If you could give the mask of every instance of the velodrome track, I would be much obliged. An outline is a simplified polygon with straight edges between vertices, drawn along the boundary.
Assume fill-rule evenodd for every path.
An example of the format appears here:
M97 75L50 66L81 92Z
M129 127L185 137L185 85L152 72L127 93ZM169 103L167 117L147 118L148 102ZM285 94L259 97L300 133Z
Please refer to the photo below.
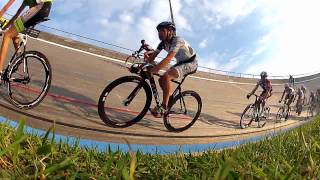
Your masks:
M49 94L39 106L31 110L23 110L17 109L7 102L6 88L1 85L0 114L8 119L17 120L22 117L26 118L27 125L36 128L47 129L56 121L56 132L60 134L101 141L120 143L125 143L125 140L133 144L200 144L234 140L238 140L250 136L256 136L272 131L278 131L285 128L297 125L305 121L304 114L300 117L294 117L284 123L276 123L271 119L264 128L249 128L244 130L239 128L239 124L240 114L244 109L253 99L248 100L244 97L254 87L255 79L238 78L212 74L202 73L198 73L188 78L183 85L184 90L192 90L196 91L201 95L203 103L202 113L199 119L192 128L181 133L172 133L167 131L163 124L162 119L156 119L149 115L137 124L127 128L121 129L116 129L105 126L98 116L96 104L101 93L105 86L117 78L130 74L126 69L122 67L120 62L63 47L49 42L54 41L88 51L94 52L99 50L88 46L75 43L76 42L69 43L61 38L43 34L43 38L49 41L29 39L28 49L37 50L46 54L51 64L53 71L53 80ZM283 89L282 83L287 80L273 80L273 95L270 99L269 103L273 120L278 107L278 101ZM320 83L320 74L310 76L296 79L297 82L303 82L308 88L313 90L317 88Z

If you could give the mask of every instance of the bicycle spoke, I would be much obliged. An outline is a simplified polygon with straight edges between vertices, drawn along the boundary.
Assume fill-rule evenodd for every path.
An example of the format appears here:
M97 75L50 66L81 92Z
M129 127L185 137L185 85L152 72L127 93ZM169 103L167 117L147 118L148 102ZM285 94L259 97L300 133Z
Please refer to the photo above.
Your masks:
M49 62L45 59L44 59L36 54L40 52L34 52L26 53L24 64L22 59L12 64L12 68L10 72L9 83L9 94L11 102L15 105L20 108L30 108L35 106L40 103L47 93L50 86L51 80L51 70Z

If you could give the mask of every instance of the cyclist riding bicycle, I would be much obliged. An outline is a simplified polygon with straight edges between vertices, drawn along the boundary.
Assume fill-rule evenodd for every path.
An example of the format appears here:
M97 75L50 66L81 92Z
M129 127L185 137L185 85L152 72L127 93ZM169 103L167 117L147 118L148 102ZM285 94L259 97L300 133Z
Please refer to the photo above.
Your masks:
M15 14L7 24L3 27L0 28L5 31L0 52L0 74L2 74L2 72L4 61L7 55L9 44L10 39L12 39L14 46L15 50L16 48L16 51L19 45L19 38L17 37L18 33L22 32L27 28L33 26L47 18L49 15L52 3L52 0L23 0L23 2ZM0 14L1 18L4 14L9 8L13 3L16 0L9 0L5 6L1 9ZM20 16L19 16L27 5L30 8Z
M301 89L303 93L303 98L302 96L303 100L303 101L304 106L307 102L305 101L307 101L306 94L307 90L305 86L303 85L301 85Z
M295 96L295 90L286 83L285 85L284 83L284 88L285 88L282 95L281 99L279 101L280 104L283 98L285 94L286 95L284 101L287 106L290 107L291 103L295 102L293 101Z
M319 87L316 91L316 99L319 104L320 102L320 89Z
M177 61L177 63L168 69L159 79L159 84L163 91L163 97L162 106L159 108L156 107L151 110L151 113L156 117L161 117L166 110L168 105L169 97L172 90L172 84L171 80L176 79L181 79L186 75L190 73L196 72L198 65L195 52L193 49L182 37L176 36L176 28L174 24L170 22L164 21L159 24L156 28L158 31L158 36L161 41L156 50L150 52L146 52L145 55L146 60L152 63L163 48L169 54L158 64L149 71L152 73L158 73L162 69L166 67L172 60L174 57Z
M151 51L155 50L149 45L144 41L146 40L141 40L141 46L139 50L135 52L138 54L142 51L145 50L146 52Z
M263 110L265 106L266 101L270 96L271 98L272 92L272 88L271 81L267 79L268 73L264 71L260 73L260 75L261 79L258 81L255 87L252 91L251 93L247 94L247 98L249 99L251 95L255 93L259 86L263 89L262 93L261 93L258 101L261 106L262 106L260 110L260 106L258 107L260 112L260 115L263 116Z
M297 99L296 106L296 112L298 115L299 117L302 111L303 100L305 99L303 99L304 95L303 90L300 88L298 88L297 92L294 99Z

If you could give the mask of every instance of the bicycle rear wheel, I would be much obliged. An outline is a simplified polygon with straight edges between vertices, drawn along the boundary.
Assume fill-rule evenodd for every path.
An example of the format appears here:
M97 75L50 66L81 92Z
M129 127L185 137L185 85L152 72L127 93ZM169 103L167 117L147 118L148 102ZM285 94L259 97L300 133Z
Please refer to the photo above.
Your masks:
M181 132L186 130L192 126L196 121L199 117L201 112L202 106L202 101L200 95L193 91L185 91L180 94L174 97L172 101L170 103L169 101L169 106L167 112L165 113L163 118L165 127L170 131L175 132Z
M130 126L141 120L147 112L151 104L152 97L152 93L150 87L147 82L140 77L136 76L126 76L118 79L114 81L105 88L101 94L99 99L98 106L98 112L101 119L105 124L111 127L118 128L122 128Z
M254 107L256 107L252 104L249 104L245 109L241 115L240 123L240 127L243 129L244 129L250 126L255 117L254 116Z
M18 57L9 68L8 79L9 77L8 86L8 90L9 98L12 104L21 109L29 109L34 107L38 105L45 97L48 92L51 85L52 76L52 72L50 64L47 58L42 53L35 51L27 51L23 57L23 55Z
M270 108L269 107L265 107L264 110L264 117L259 117L258 126L260 128L264 127L265 126L268 119L270 115Z

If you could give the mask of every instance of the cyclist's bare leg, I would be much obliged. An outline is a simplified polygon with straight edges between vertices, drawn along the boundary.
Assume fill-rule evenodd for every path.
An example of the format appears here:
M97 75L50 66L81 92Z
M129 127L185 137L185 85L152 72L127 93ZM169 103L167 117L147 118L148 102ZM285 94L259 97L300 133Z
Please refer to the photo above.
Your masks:
M260 101L261 107L260 111L259 112L260 115L265 115L263 114L266 102L267 96L268 98L268 93L264 93L262 94L261 95L259 101Z
M169 69L164 75L160 77L159 82L161 89L162 87L163 93L163 97L162 106L165 108L167 108L170 94L172 90L172 84L171 80L175 79L179 77L177 70L173 69Z
M18 40L20 39L16 36L12 38L12 40L15 50L18 50L20 40Z
M10 41L12 39L18 35L16 28L13 26L11 26L4 34L4 35L1 48L0 51L0 72L2 71L4 62L7 55Z

